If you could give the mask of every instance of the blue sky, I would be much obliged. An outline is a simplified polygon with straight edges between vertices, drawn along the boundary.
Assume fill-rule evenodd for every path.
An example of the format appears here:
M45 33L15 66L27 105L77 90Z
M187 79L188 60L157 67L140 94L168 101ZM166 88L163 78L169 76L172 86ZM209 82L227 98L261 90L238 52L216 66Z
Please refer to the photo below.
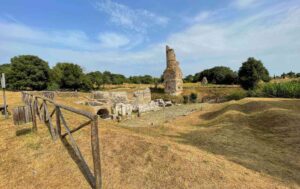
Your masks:
M211 67L221 65L230 67L236 71L249 56L262 60L272 75L290 71L300 72L300 0L208 0L141 0L137 1L129 0L28 0L1 0L0 5L0 63L8 63L13 56L24 54L30 54L37 55L47 61L52 66L59 62L73 62L82 66L86 72L96 70L102 71L106 70L127 75L139 75L148 74L156 76L161 75L165 67L165 45L167 44L174 48L179 62L185 75L192 74Z

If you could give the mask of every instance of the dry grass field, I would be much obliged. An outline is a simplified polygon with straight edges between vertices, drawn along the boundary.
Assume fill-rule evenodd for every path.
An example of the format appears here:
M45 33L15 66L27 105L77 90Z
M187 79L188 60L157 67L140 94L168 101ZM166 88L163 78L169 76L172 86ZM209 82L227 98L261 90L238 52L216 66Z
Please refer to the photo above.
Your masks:
M119 123L111 121L99 121L102 170L104 188L223 188L300 188L300 100L287 99L248 98L240 101L235 101L219 104L197 104L176 106L145 114L140 118ZM30 132L31 125L13 126L12 118L5 120L1 116L0 121L0 188L90 188L78 168L76 163L60 141L52 142L48 129L41 123L38 124L38 133L34 134ZM90 167L92 167L90 143L90 128L86 127L75 134L75 138ZM78 108L89 110L88 107L74 103L85 99L86 94L82 94L80 98L57 98L58 102ZM8 92L8 99L9 109L22 104L20 92ZM65 112L67 122L71 125L78 125L84 118Z

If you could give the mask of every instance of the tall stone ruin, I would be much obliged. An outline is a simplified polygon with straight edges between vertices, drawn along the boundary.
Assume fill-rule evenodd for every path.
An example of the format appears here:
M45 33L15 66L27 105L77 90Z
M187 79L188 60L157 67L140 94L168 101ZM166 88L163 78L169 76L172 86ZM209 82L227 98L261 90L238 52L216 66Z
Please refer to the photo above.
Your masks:
M182 93L183 87L183 82L182 77L183 75L181 70L179 66L179 62L176 60L176 56L173 49L169 48L169 46L166 46L166 59L167 67L164 72L163 74L164 82L165 90L164 88L165 93L172 95L178 95Z

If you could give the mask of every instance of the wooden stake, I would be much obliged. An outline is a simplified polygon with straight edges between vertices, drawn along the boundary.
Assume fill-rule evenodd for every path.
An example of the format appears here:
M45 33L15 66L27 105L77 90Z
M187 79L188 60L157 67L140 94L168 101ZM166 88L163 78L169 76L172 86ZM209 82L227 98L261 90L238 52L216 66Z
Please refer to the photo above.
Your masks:
M33 103L32 105L32 103L30 104L32 116L32 130L33 132L37 132L37 128L36 115L36 110L35 106L36 102L36 98Z
M8 116L8 115L6 103L6 99L5 88L3 88L3 97L4 105L5 117L7 120Z
M7 120L8 116L8 115L6 103L6 96L5 92L6 86L5 75L6 74L2 73L1 80L1 86L3 90L3 94L4 108L5 117Z
M98 116L96 115L93 120L91 124L91 138L92 152L94 167L95 185L95 189L101 189L102 185L101 173L101 169L100 152L99 142L98 129Z

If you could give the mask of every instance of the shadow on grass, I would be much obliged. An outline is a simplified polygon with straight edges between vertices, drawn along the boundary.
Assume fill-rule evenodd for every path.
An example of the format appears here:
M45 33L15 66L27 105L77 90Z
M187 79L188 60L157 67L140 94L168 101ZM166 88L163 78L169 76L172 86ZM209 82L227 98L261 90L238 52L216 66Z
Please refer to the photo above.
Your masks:
M16 136L21 136L26 135L31 133L32 129L30 128L25 128L23 129L17 130L16 132Z
M68 152L68 153L72 159L76 164L79 169L85 178L92 188L93 188L94 184L94 177L89 168L87 164L83 158L82 159L81 153L79 156L78 154L74 148L68 141L66 138L62 138L61 140L64 146Z
M299 159L296 153L289 153L288 150L283 150L278 147L265 143L261 142L252 142L256 138L251 139L247 137L240 135L234 136L235 134L231 133L225 129L220 129L214 130L215 134L208 132L198 131L194 131L187 133L181 133L175 138L181 143L188 144L217 155L221 155L230 161L237 163L247 168L255 171L260 172L273 176L277 177L285 181L293 181L300 185L300 170ZM240 140L236 140L235 137L240 137ZM226 136L226 133L230 133L230 136Z
M288 104L280 105L280 103L287 103L287 101L277 102L262 102L266 104L249 102L241 105L230 105L220 110L214 112L210 112L200 117L208 120L216 118L224 113L228 110L235 110L239 112L227 115L204 125L199 124L198 129L185 133L180 133L176 136L168 136L181 143L190 145L217 155L221 155L230 161L241 165L249 169L276 177L286 182L292 182L300 185L300 157L299 155L300 143L294 139L300 138L300 128L298 124L300 119L296 114L290 115L290 111L298 111L298 107L288 109L291 105ZM290 101L291 104L295 103L299 105L300 101L296 102ZM274 107L281 109L269 110ZM255 111L255 115L249 115ZM267 113L263 112L267 109Z
M258 101L251 101L244 104L230 104L219 110L211 112L201 115L201 118L207 120L213 119L227 112L228 111L237 111L246 114L256 113L268 110L274 108L279 108L288 110L292 110L299 111L300 109L300 100L287 100L269 101L265 101L262 100Z

